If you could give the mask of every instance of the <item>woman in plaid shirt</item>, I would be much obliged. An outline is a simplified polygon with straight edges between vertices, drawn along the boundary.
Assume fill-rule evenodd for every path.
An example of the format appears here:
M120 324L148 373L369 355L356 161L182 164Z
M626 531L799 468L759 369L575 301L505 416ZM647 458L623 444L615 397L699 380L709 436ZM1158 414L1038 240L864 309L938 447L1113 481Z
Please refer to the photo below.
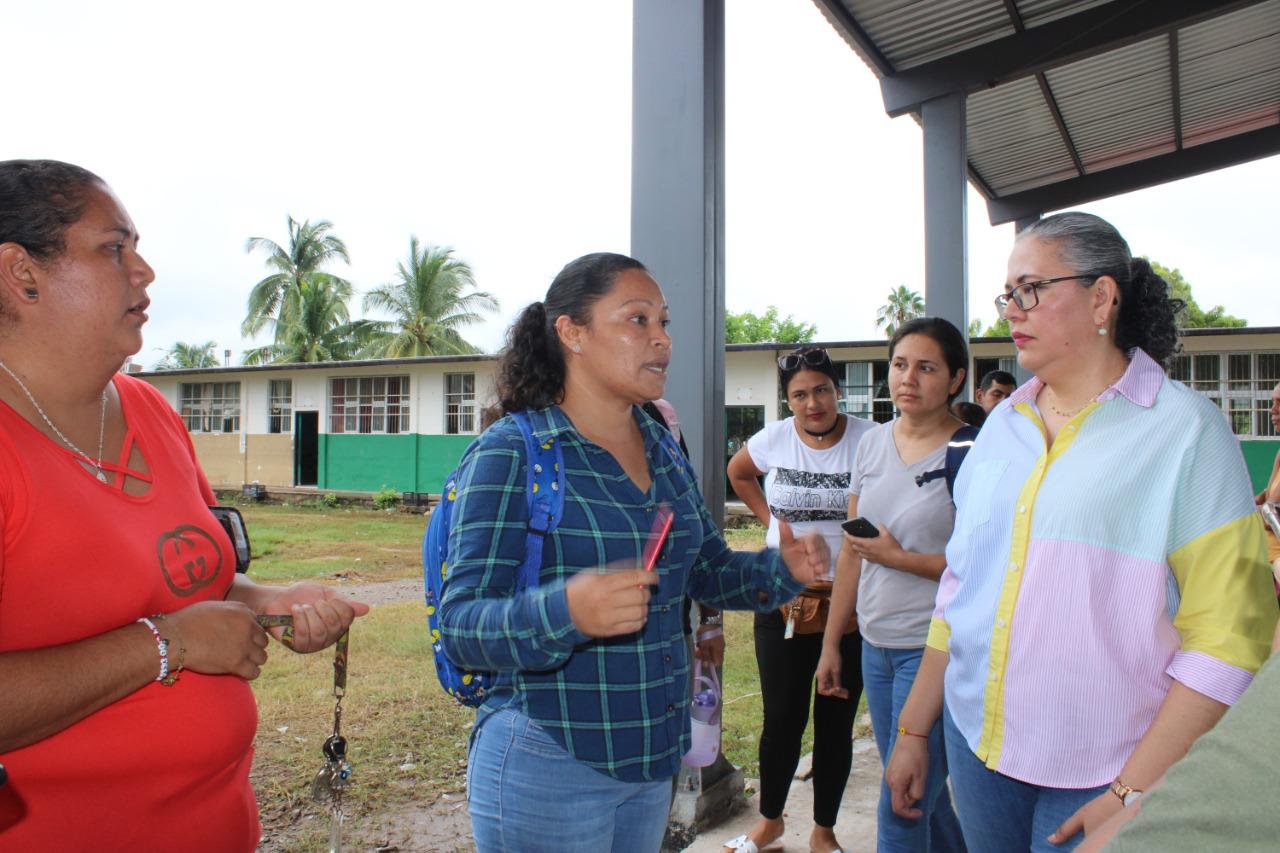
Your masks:
M664 295L641 263L625 256L601 253L574 260L556 277L544 301L529 305L513 325L499 368L498 391L504 412L528 412L537 440L561 442L566 490L563 517L545 543L539 584L516 594L513 574L523 559L528 521L523 437L511 416L497 422L479 438L460 466L450 549L452 560L440 612L445 647L456 664L497 673L473 730L468 769L468 789L474 836L480 851L658 851L664 833L673 777L689 745L688 668L681 613L685 594L721 609L773 610L827 571L828 551L820 537L795 538L787 528L780 549L741 555L730 550L712 521L684 458L661 440L663 428L642 412L639 404L662 396L672 351ZM651 574L638 568L656 511L664 504L674 509L675 522Z

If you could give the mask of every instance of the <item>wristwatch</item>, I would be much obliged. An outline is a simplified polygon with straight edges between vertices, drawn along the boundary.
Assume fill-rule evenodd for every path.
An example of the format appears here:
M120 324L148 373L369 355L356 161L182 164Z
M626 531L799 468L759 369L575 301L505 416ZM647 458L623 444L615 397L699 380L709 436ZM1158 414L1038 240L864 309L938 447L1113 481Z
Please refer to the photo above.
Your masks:
M1120 799L1123 805L1127 807L1140 798L1144 792L1123 783L1118 776L1110 785L1110 791Z
M723 626L723 618L722 614L716 614L716 615L700 617L700 626Z

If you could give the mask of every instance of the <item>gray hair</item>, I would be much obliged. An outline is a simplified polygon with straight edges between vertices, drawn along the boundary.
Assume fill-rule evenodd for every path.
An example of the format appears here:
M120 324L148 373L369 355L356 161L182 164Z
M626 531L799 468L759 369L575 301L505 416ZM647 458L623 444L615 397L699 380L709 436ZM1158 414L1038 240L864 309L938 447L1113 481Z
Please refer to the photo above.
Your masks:
M1145 258L1134 258L1127 243L1114 226L1096 215L1077 211L1071 211L1050 216L1030 224L1018 234L1017 239L1032 237L1053 243L1064 263L1077 273L1089 276L1109 276L1116 280L1119 292L1119 311L1116 323L1115 345L1126 352L1135 347L1141 348L1158 363L1164 364L1179 349L1177 323L1179 314L1185 306L1181 300L1171 298L1165 281L1155 273Z
M1072 211L1046 217L1031 224L1018 233L1017 238L1034 237L1055 244L1063 260L1074 272L1093 275L1111 275L1124 287L1129 281L1132 255L1128 244L1115 227L1096 215L1077 211Z

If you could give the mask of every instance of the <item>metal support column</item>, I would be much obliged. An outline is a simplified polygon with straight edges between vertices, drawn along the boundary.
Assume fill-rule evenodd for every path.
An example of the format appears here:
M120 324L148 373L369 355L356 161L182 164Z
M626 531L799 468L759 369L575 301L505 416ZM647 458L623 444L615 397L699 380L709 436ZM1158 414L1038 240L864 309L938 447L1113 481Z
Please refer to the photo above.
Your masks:
M717 524L723 524L725 485L724 316L724 0L638 0L633 5L633 93L631 253L646 265L663 289L669 306L674 349L665 394L676 408L708 506ZM700 828L721 821L741 796L743 776L720 755L715 765L698 771L687 767L679 776L664 849L683 849Z
M665 396L676 408L707 503L717 524L722 524L725 487L724 352L724 0L644 0L633 5L633 91L631 253L647 265L663 289L670 308L674 350Z
M925 298L927 315L948 319L967 336L968 324L967 261L967 172L965 96L956 92L924 103L921 110L923 130L925 225Z

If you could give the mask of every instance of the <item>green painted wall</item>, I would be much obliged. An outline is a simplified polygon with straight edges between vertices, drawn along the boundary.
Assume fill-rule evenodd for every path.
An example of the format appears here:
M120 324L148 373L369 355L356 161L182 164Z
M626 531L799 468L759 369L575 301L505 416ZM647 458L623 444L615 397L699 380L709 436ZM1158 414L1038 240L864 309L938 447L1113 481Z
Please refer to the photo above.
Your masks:
M1266 485L1271 473L1277 453L1280 452L1280 440L1264 440L1260 439L1243 441L1239 442L1253 482L1253 490L1255 494L1261 491Z
M463 452L476 437L468 435L369 435L323 434L319 436L319 457L318 488L325 489L376 492L385 485L398 492L409 491L439 493L445 476L455 468Z

